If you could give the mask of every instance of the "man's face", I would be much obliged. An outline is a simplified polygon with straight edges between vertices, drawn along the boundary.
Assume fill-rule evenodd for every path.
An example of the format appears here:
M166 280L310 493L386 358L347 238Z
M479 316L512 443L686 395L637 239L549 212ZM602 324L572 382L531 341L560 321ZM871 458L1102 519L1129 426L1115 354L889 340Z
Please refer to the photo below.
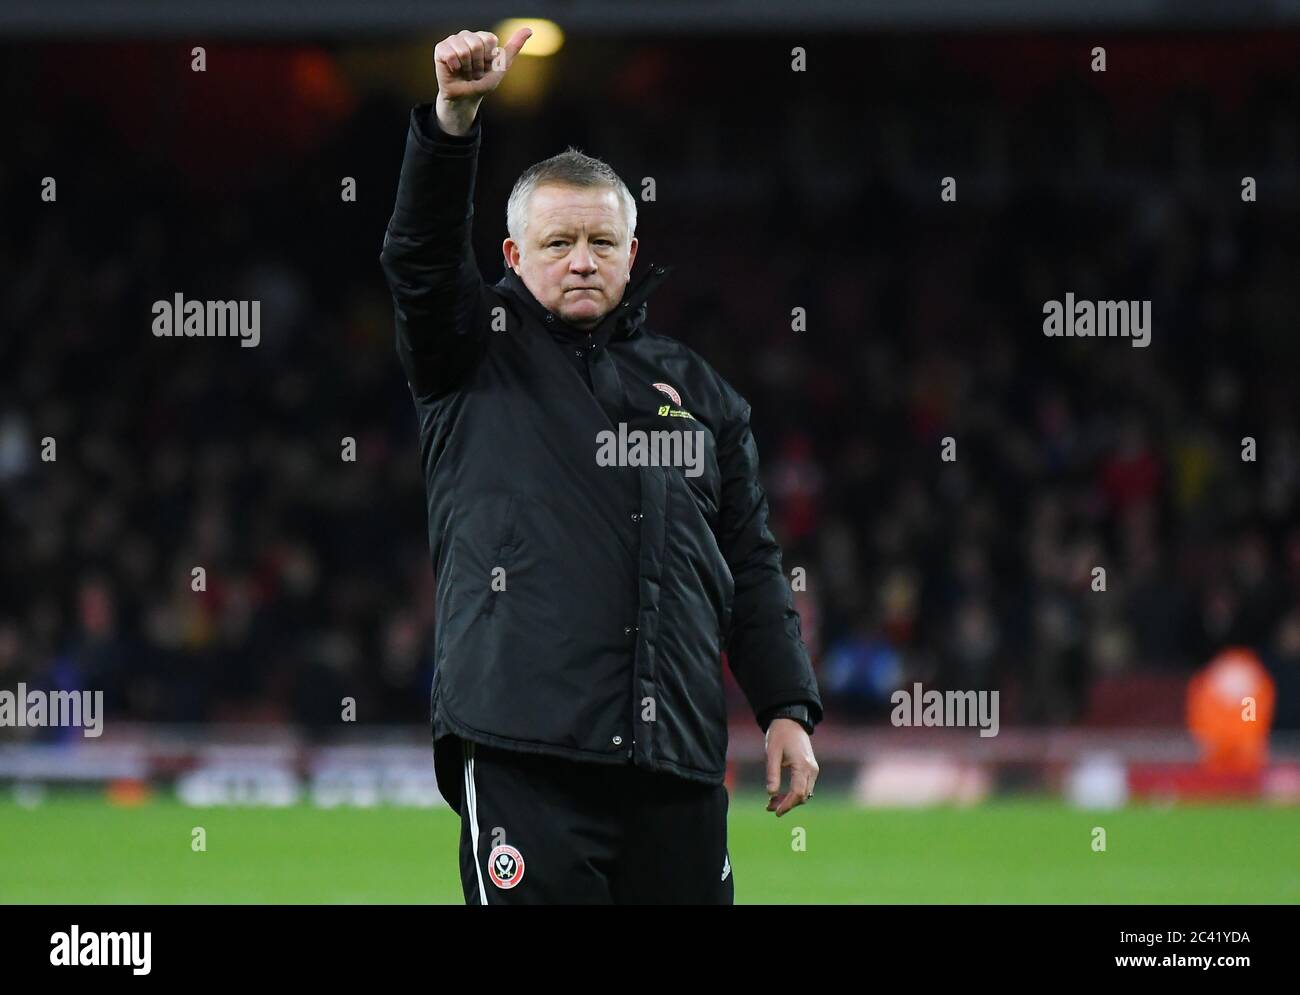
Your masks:
M591 329L622 300L636 253L637 239L629 238L619 193L608 187L587 188L545 183L534 190L529 202L527 220L521 244L508 237L502 245L507 265L513 269L538 301L570 324L583 329Z

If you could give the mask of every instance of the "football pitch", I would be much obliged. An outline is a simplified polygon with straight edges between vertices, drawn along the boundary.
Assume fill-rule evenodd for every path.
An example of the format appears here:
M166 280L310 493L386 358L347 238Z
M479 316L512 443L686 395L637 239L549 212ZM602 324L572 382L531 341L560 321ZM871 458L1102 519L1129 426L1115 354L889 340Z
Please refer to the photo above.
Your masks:
M1052 801L1002 801L964 809L866 810L830 795L777 819L764 810L766 797L747 793L731 799L729 849L738 903L1293 903L1300 901L1300 809L1240 805L1137 806L1108 812L1083 812ZM456 856L459 821L447 808L192 808L162 797L134 806L112 806L98 797L52 796L31 808L0 801L0 903L462 903ZM206 852L195 852L190 844L197 826L206 831ZM1105 852L1094 850L1095 828L1105 830Z

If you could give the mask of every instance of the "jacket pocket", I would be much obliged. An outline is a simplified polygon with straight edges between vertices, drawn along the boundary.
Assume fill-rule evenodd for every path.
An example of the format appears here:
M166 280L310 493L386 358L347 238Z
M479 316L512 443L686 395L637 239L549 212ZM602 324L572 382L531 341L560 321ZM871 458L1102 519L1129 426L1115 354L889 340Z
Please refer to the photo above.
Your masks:
M720 556L718 562L720 566L721 579L723 587L722 592L722 603L723 607L720 628L721 641L724 649L729 641L734 610L735 596L735 584L733 575L725 559Z
M488 594L481 614L487 616L494 612L498 599L498 595L508 590L510 581L509 574L517 541L518 494L511 493L507 501L495 554L490 564Z
M719 637L721 648L725 650L730 638L731 625L734 611L735 591L735 578L712 528L707 530L708 545L712 555L710 564L713 570L717 594L717 612Z

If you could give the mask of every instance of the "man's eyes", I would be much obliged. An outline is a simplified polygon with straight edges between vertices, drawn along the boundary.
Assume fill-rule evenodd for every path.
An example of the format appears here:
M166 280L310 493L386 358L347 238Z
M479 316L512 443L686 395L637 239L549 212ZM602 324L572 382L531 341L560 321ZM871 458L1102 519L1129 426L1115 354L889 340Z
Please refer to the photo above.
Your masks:
M565 245L569 244L567 239L554 239L547 243L547 248ZM614 242L608 239L596 239L594 244L612 247Z

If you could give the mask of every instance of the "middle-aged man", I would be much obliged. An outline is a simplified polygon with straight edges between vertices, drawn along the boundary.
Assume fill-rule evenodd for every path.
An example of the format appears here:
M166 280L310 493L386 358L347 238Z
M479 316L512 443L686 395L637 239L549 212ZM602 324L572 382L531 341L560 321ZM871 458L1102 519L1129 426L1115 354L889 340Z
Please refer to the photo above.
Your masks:
M441 791L461 817L461 874L466 903L731 903L735 887L726 844L726 713L722 669L723 651L766 736L768 809L779 816L811 797L818 769L809 740L822 708L762 491L747 402L686 345L646 328L647 300L668 269L651 265L629 286L637 249L635 200L607 164L571 149L524 171L508 200L504 279L487 286L470 247L475 178L484 125L476 116L480 103L499 83L532 32L525 27L500 48L493 33L461 31L435 46L437 100L412 111L397 197L380 258L394 299L398 353L417 408L436 592L435 670L431 698L435 766Z

